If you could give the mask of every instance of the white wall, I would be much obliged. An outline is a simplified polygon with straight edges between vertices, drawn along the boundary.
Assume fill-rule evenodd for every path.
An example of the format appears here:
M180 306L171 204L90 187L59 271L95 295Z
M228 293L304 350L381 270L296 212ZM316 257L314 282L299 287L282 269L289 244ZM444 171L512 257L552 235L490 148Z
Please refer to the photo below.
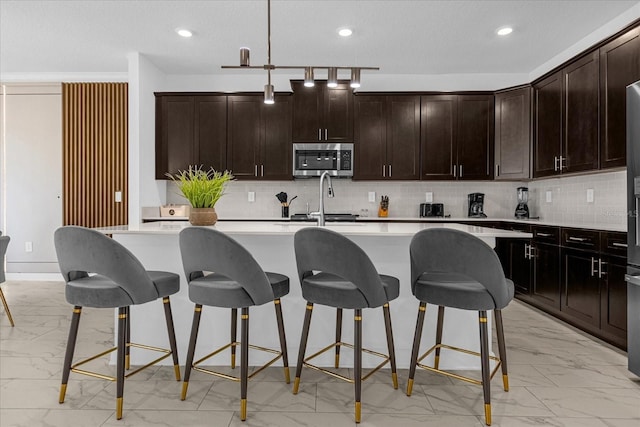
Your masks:
M58 272L57 260L53 243L53 231L62 224L62 97L60 84L37 85L33 84L12 84L1 87L3 104L1 126L2 142L2 153L0 177L2 192L2 231L12 238L7 253L7 272ZM24 245L31 241L32 251L27 253Z
M155 181L155 101L154 92L164 90L164 74L143 55L136 52L128 55L129 77L129 142L129 224L135 224L141 222L141 206L155 206L164 204L166 199L166 181Z

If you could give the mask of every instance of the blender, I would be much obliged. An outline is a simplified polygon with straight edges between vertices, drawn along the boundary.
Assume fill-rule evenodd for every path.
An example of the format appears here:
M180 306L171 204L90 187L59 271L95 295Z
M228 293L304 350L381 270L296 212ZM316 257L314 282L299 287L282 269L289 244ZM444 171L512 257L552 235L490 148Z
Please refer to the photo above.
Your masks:
M515 218L520 219L529 219L529 210L527 205L528 199L528 187L517 187L517 196L518 204L515 211Z

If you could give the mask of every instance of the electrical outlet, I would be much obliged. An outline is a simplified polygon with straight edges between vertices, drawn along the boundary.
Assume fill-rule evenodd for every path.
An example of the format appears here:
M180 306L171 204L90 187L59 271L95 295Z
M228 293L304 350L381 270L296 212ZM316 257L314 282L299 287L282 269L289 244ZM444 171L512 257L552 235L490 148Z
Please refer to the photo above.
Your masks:
M115 194L114 199L115 197L115 202L118 203L122 202L122 192L120 191L116 191Z
M552 203L552 192L551 190L547 190L546 193L546 202L548 203Z
M428 204L429 203L433 202L433 193L431 192L426 192L425 195L425 200Z
M594 189L587 189L586 198L587 203L594 203Z
M33 250L33 246L32 242L28 241L26 242L25 243L25 252L32 252Z
M368 201L374 203L376 202L376 193L374 191L370 191L369 193L368 191Z
M248 194L248 202L255 202L255 192L253 191L249 191Z

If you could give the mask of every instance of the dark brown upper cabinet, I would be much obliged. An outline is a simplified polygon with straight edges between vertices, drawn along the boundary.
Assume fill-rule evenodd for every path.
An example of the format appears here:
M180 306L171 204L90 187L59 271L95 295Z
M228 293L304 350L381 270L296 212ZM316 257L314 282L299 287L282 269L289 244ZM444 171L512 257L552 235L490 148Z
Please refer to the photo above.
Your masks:
M420 123L420 97L415 95L357 95L354 102L355 112L354 140L355 160L354 179L367 180L380 180L384 179L405 180L417 180L419 175Z
M291 96L276 94L275 103L271 105L264 104L262 95L228 96L228 152L227 165L237 179L285 180L293 179L292 173L291 108Z
M348 83L342 82L335 88L326 87L326 82L316 82L314 87L305 87L302 81L292 81L291 85L293 89L293 142L353 142L353 96L352 89Z
M600 169L626 166L626 86L640 80L640 28L634 28L603 46L599 49L600 61Z
M493 178L494 99L494 95L427 95L421 97L421 157L422 161L421 180L487 180Z
M156 179L168 179L166 173L174 174L181 170L185 170L191 165L201 165L206 169L212 167L217 170L225 170L226 163L226 96L215 96L169 95L156 94Z
M572 63L563 69L564 91L564 137L560 165L561 173L571 173L598 169L599 163L599 55L597 50Z
M577 60L557 72L534 84L535 110L534 127L534 178L598 169L599 131L598 99L599 93L599 60L597 50Z
M530 153L531 127L531 87L524 87L495 93L495 180L526 179L530 178L530 164L531 157Z
M534 97L534 167L533 174L535 178L559 174L560 154L563 139L562 130L562 72L556 72L533 85Z

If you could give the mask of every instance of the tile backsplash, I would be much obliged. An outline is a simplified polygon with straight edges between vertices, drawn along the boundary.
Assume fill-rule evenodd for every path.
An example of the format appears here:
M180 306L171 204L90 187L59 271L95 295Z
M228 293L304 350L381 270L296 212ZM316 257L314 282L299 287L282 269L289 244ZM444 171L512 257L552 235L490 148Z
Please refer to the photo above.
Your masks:
M444 203L445 214L455 218L466 217L468 208L467 195L474 192L485 193L484 211L489 218L512 218L517 203L516 190L518 186L527 186L529 190L529 205L531 216L540 216L541 220L565 225L621 227L626 226L626 171L617 171L590 175L546 179L528 182L465 181L455 182L421 181L354 181L347 179L332 179L335 198L327 198L325 184L325 212L340 213L352 213L364 216L376 216L381 195L389 196L389 217L419 217L419 204L426 201L426 192L432 192L434 203ZM281 191L288 194L288 198L297 197L290 205L290 214L307 212L307 205L312 212L318 210L319 180L314 178L289 181L237 181L230 183L225 194L215 207L220 217L249 218L276 218L281 216L281 206L275 195ZM167 186L167 203L186 203L173 183L169 182ZM593 202L587 202L587 189L593 189ZM369 192L375 192L375 202L369 202ZM547 190L551 192L551 202L546 201ZM255 201L249 202L250 192L254 193Z

